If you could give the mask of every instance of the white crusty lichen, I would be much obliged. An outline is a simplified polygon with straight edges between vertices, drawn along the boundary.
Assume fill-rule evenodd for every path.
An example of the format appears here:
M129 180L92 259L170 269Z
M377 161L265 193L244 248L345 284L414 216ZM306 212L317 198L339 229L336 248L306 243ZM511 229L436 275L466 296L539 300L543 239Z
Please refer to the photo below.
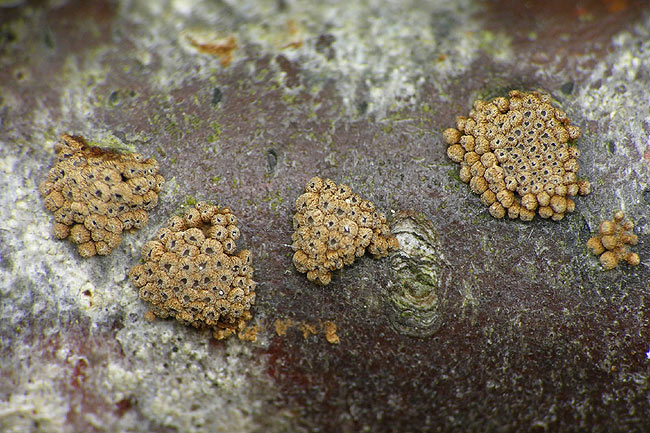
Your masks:
M130 357L134 353L135 362L115 360L110 366L109 397L114 401L130 397L137 400L138 409L149 422L189 432L205 431L232 432L252 431L259 427L256 415L261 409L261 403L272 388L270 380L266 377L264 360L256 356L249 344L231 339L216 351L209 339L209 332L204 333L206 338L196 338L196 331L171 321L157 323L154 327L144 320L139 320L117 332L117 338L125 354Z
M59 381L63 378L63 373L58 365L54 363L39 363L30 363L14 382L7 399L0 398L0 430L4 433L57 432L64 432L70 407L67 397L61 388Z
M650 69L650 15L635 26L615 36L610 54L587 70L587 74L578 87L576 98L570 102L580 109L583 116L596 122L599 126L599 141L610 140L619 143L622 136L631 146L623 148L619 147L619 151L624 151L627 155L620 155L631 162L650 149L646 127L650 122L650 101L647 97L647 83L642 79L638 79ZM608 163L608 155L602 154L593 162L599 166Z
M566 98L566 110L590 121L589 130L596 133L584 134L583 160L588 161L594 174L589 176L594 185L607 187L598 190L594 199L584 205L595 220L603 209L615 209L622 203L628 203L630 208L625 211L629 216L634 217L647 213L643 208L643 199L638 195L650 187L650 178L648 174L648 163L650 156L650 141L647 136L650 123L650 100L647 96L647 79L643 78L650 68L650 16L645 16L637 23L613 37L608 54L590 61L589 67L582 71L574 93ZM648 225L642 225L637 229L646 235L649 231Z
M508 38L483 32L475 16L480 7L468 0L454 2L411 0L404 2L379 1L370 6L367 2L300 2L296 1L278 2L274 0L214 2L208 1L190 2L178 1L137 3L121 10L126 20L144 23L154 18L158 25L144 27L151 37L139 40L141 52L156 53L165 70L179 70L187 65L189 55L197 69L192 72L192 79L200 78L207 79L214 75L214 70L223 68L220 58L194 49L188 37L217 42L233 37L236 42L231 68L248 58L247 50L261 48L263 53L273 57L281 55L298 65L311 87L317 88L329 81L335 81L346 112L355 115L362 101L368 112L383 115L392 110L413 106L427 77L437 76L433 86L441 86L442 77L450 79L466 72L486 44L500 47L490 54L501 61L509 52ZM162 90L181 85L183 74L155 74L151 78ZM322 47L322 38L327 38L329 47ZM495 37L503 44L490 43Z

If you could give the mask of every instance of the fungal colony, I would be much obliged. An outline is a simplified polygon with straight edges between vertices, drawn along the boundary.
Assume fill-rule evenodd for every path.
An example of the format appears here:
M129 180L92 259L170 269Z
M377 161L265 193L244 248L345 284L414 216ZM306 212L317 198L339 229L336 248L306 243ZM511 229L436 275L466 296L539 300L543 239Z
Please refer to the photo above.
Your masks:
M148 211L155 207L158 202L158 194L166 181L159 173L159 165L154 158L145 159L142 155L134 153L119 153L87 145L81 136L62 135L60 144L56 146L57 160L40 186L40 191L44 199L44 206L55 215L54 234L57 239L66 239L77 245L79 254L85 258L97 255L107 255L120 244L123 231L141 229L148 221Z
M632 266L637 266L640 262L640 257L635 253L630 252L627 245L636 245L638 242L638 237L632 232L634 225L632 221L628 220L624 221L625 214L620 210L613 213L613 220L606 220L600 223L597 236L590 238L587 243L587 247L594 255L599 256L600 263L605 270L610 270L616 267L621 261L625 261Z
M293 262L299 272L306 273L309 280L326 286L331 280L331 272L353 263L356 257L364 256L366 249L376 258L380 258L399 248L398 240L391 234L384 215L375 209L374 204L353 193L348 185L337 185L333 180L314 177L306 185L306 192L299 197L296 202L297 213L293 216L293 226L295 231L292 236Z
M154 239L146 243L141 251L144 263L131 268L130 278L139 290L140 298L152 304L151 313L161 318L172 317L183 323L199 328L212 328L215 339L222 339L244 330L246 323L252 317L250 310L255 300L255 283L252 278L253 270L250 250L237 251L236 242L240 236L236 218L229 208L221 208L201 202L187 210L183 216L174 216L169 219L168 226L159 230Z
M469 184L472 192L480 196L483 204L489 207L490 214L496 218L502 218L507 214L509 218L531 221L537 212L542 218L550 218L557 221L576 208L572 197L578 194L585 195L591 191L589 182L578 178L578 165L579 150L572 142L580 136L580 128L571 125L566 113L552 106L548 95L532 92L510 91L509 98L499 97L489 102L477 100L468 117L461 116L457 117L457 127L443 131L443 137L448 145L447 156L461 166L459 176L462 181Z

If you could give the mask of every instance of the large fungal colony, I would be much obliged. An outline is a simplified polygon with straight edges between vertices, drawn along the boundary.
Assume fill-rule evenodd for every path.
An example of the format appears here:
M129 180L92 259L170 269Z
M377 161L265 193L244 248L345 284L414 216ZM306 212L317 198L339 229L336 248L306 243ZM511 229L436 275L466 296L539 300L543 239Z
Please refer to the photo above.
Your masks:
M443 136L448 145L447 153L450 159L460 164L460 180L469 184L472 192L479 195L493 217L501 218L506 215L526 221L532 220L536 212L543 218L562 219L566 213L574 210L576 203L570 198L578 194L585 195L590 192L590 185L588 181L578 179L578 163L579 149L570 142L580 137L580 128L572 125L564 112L550 105L550 96L536 92L510 91L509 98L499 97L489 102L477 100L468 117L458 116L457 127L444 130Z
M247 321L252 317L250 309L254 302L256 283L252 280L253 272L250 250L237 251L236 241L240 236L236 218L229 209L214 206L201 202L188 209L183 216L174 216L169 219L168 226L159 230L154 239L146 243L142 251L143 263L131 269L130 276L142 299L152 304L151 313L161 318L172 317L183 323L202 328L211 327L215 338L220 339L243 330Z
M133 153L122 154L87 145L81 136L62 135L60 144L56 147L57 159L39 188L44 200L45 207L55 215L54 234L57 239L67 239L77 245L79 254L84 258L99 255L107 255L120 244L123 231L142 228L148 221L148 211L157 205L159 192L166 180L158 173L159 165L154 159Z
M612 220L604 220L599 226L599 234L589 239L587 243L587 247L593 254L598 256L601 264L606 271L615 268L620 261L625 261L632 266L637 266L640 262L640 257L635 253L629 251L626 245L636 245L638 242L638 237L632 232L634 225L630 220L624 221L625 214L619 210L614 213Z
M331 280L331 272L353 263L356 257L364 256L366 249L376 258L380 258L399 248L398 240L392 236L384 215L376 210L374 204L353 193L347 185L337 185L333 180L314 177L306 184L306 192L299 197L296 202L297 213L293 217L294 233L292 237L294 253L293 262L298 272L307 273L308 280L327 285Z

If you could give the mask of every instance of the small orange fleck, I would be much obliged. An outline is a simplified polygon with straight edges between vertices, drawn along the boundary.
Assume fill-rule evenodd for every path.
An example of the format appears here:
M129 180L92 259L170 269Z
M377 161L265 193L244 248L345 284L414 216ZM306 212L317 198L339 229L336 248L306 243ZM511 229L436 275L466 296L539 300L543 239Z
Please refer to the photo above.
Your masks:
M73 368L71 375L71 385L76 388L80 388L83 383L84 383L86 379L86 375L85 371L88 366L88 362L84 359L80 358L76 363Z
M310 333L314 335L315 335L319 332L318 331L314 325L309 324L305 322L301 323L301 329L303 333L303 338L307 339Z
M274 326L277 336L285 336L288 329L292 325L292 321L289 319L285 320L277 319L274 323Z
M447 57L445 53L442 53L437 59L438 62L442 62L442 61L446 60Z
M583 18L589 15L589 11L583 6L577 5L576 8L576 14L578 18Z
M609 13L616 13L624 11L628 9L628 0L602 0Z
M232 328L215 328L213 331L213 337L218 340L222 340L227 338L233 334L234 332Z
M239 340L245 341L256 342L257 340L257 336L259 329L257 326L252 326L247 328L246 328L238 333L237 337L238 335Z
M152 322L154 321L156 316L155 315L152 311L148 311L144 316L147 321Z
M238 47L235 38L231 36L215 42L200 43L189 35L187 37L192 46L196 48L200 52L216 56L220 59L222 66L228 66L231 62L233 58L233 52Z
M289 42L282 48L292 48L296 49L301 47L303 44L302 32L302 28L296 23L294 19L289 19L287 22L287 30L289 37Z
M287 22L287 27L288 31L291 36L295 36L299 31L299 29L294 19L289 19Z
M297 41L293 41L284 46L284 48L291 48L295 49L299 48L303 45L303 41L301 40Z
M327 340L330 344L339 344L340 340L337 334L336 335L337 328L336 324L330 321L326 321L324 324L326 341Z

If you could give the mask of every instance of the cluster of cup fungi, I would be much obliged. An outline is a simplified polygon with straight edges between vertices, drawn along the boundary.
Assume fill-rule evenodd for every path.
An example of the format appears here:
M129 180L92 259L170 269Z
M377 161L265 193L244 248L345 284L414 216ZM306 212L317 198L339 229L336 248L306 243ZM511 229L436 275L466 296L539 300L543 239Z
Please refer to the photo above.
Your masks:
M476 101L468 116L458 116L455 127L443 131L449 158L460 165L459 176L481 200L493 217L530 221L536 215L558 221L575 209L574 196L590 194L590 183L578 176L580 152L575 144L581 129L572 125L565 112L553 106L547 94L514 90L504 97ZM172 317L185 324L212 329L215 338L221 339L241 332L252 317L250 310L255 301L252 259L249 249L237 251L236 242L240 235L237 220L231 210L202 202L186 210L183 216L174 216L142 249L142 262L131 269L130 276L142 299L151 304L150 316ZM82 258L110 254L120 243L124 232L140 229L147 224L149 211L157 205L159 193L165 182L156 160L136 153L125 153L89 146L82 137L64 134L56 148L56 161L39 187L46 209L54 214L53 236L73 242ZM392 234L385 217L372 203L353 192L349 186L315 176L307 182L304 193L296 200L292 240L294 267L311 281L325 286L331 282L332 272L351 264L368 251L375 258L381 258L398 249L400 244ZM624 221L624 212L616 211L612 219L601 222L597 235L588 240L587 246L607 271L622 262L635 266L641 262L638 254L629 251L628 246L638 243L631 221Z

